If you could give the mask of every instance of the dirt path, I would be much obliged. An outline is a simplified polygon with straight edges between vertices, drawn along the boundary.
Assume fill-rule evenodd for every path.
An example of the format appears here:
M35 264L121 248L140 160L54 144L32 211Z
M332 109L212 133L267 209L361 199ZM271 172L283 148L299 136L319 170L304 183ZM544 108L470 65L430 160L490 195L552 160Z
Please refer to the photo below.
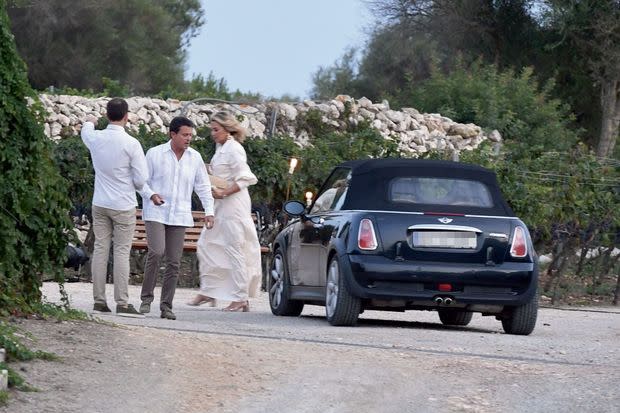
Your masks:
M164 412L177 411L184 412L211 411L216 408L226 409L227 402L259 390L259 380L269 369L267 365L263 366L247 345L225 339L137 327L112 326L90 322L70 322L56 323L47 321L25 320L18 325L38 339L34 347L53 352L61 357L61 362L38 361L12 364L29 383L41 391L32 393L11 392L11 404L0 412Z
M335 328L325 324L320 307L309 307L300 318L273 317L265 308L264 298L256 300L251 313L226 314L216 309L184 307L179 298L178 321L160 320L156 314L141 320L107 316L106 321L128 324L18 320L18 326L38 339L32 346L61 356L60 362L38 361L11 364L38 392L11 392L10 402L0 413L14 413L219 412L437 412L583 412L616 411L620 403L620 347L620 314L614 310L575 311L541 310L537 331L527 338L501 334L496 320L478 317L466 328L445 327L438 323L434 313L370 314L355 328ZM73 285L68 287L79 308L91 307L89 286ZM179 297L189 298L193 292L180 290Z

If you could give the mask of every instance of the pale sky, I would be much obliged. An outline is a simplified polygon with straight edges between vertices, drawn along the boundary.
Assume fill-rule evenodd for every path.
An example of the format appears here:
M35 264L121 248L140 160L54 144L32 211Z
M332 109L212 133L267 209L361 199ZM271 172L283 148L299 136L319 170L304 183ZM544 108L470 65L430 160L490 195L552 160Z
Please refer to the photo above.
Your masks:
M362 0L201 0L205 11L205 22L199 35L193 39L189 48L186 69L186 78L190 79L194 73L206 76L212 71L218 79L223 77L231 91L238 89L244 92L257 92L266 97L278 97L287 94L304 98L308 97L312 86L312 75L321 66L329 66L342 56L348 46L363 47L371 26L372 17Z

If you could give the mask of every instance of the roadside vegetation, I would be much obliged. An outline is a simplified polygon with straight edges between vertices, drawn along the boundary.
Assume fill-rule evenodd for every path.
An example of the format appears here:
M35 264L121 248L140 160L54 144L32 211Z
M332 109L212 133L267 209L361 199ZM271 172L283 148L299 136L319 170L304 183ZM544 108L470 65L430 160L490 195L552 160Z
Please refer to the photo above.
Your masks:
M363 50L348 50L331 66L320 68L314 75L313 99L321 100L344 94L378 101L388 99L392 108L413 107L421 111L439 113L461 123L474 123L489 131L497 129L504 139L501 147L485 145L475 151L461 154L461 160L495 169L508 202L530 228L538 252L550 257L541 270L541 293L556 303L594 302L620 304L620 150L617 143L620 114L620 3L613 0L527 0L492 2L437 0L375 0L368 2L378 19ZM195 74L189 81L183 78L186 47L206 20L199 0L126 0L122 5L112 0L82 1L50 0L33 7L29 0L0 0L0 160L0 303L0 346L7 349L10 361L54 356L28 350L19 340L19 333L7 319L16 316L44 316L58 319L86 317L64 305L42 304L40 286L44 275L62 284L66 244L74 240L69 212L88 214L93 182L92 168L87 151L77 136L68 136L55 145L43 135L41 106L25 104L39 92L115 96L145 95L186 100L204 97L251 102L267 99L256 93L229 89L225 79ZM311 111L299 120L310 135L310 145L302 148L286 136L247 140L246 147L250 164L260 181L252 190L253 202L278 212L290 189L290 198L303 199L305 191L315 192L333 165L343 160L367 157L401 156L394 141L384 139L368 124L350 125L342 132L322 123L319 114ZM208 129L202 129L193 145L208 160L214 150ZM166 140L166 135L142 130L137 135L145 150ZM27 389L16 373L10 372L10 386ZM287 172L291 156L301 161L292 178ZM450 159L453 154L436 152L424 156ZM114 53L116 65L109 65L110 53ZM0 403L6 400L6 393L0 393Z
M363 51L348 50L332 67L321 68L314 76L314 98L327 99L342 93L375 100L388 99L393 107L411 106L425 112L438 112L461 123L473 123L501 133L505 143L499 148L482 148L461 158L496 169L513 210L528 222L540 252L552 254L543 289L558 302L570 296L573 276L581 277L585 291L618 303L618 255L612 252L619 246L618 223L619 161L616 144L618 125L607 121L619 117L606 99L620 61L617 2L569 2L560 0L483 3L473 2L376 0L370 3L378 22ZM251 101L263 98L256 94L229 90L224 79L198 75L187 81L182 76L185 48L204 22L204 11L197 0L132 0L119 9L109 2L69 4L61 0L47 1L44 10L27 6L27 2L1 1L10 18L3 25L4 46L11 57L2 68L17 87L3 90L8 102L22 102L25 96L35 97L30 84L41 90L53 87L55 92L126 96L140 93L184 99L203 97ZM71 233L66 211L87 212L93 181L88 154L78 137L67 137L55 146L46 141L41 131L39 105L31 108L6 107L3 120L16 129L3 130L1 151L6 169L2 222L9 239L19 241L3 249L1 308L23 311L40 300L38 289L42 273L61 280L64 249ZM253 191L254 202L278 211L290 186L291 197L302 198L305 191L315 191L331 167L341 160L371 156L400 156L393 141L383 139L368 124L352 125L345 131L337 131L322 123L318 114L311 112L299 120L310 133L310 145L302 149L286 136L247 141L247 150L251 164L261 181ZM100 50L113 50L114 38L126 38L119 53L142 50L141 57L112 67L93 58L95 39ZM157 25L147 26L139 33L130 25L111 28L106 23L113 18L133 20L138 9L155 22L172 22L168 33L152 32ZM39 45L53 33L61 44L77 41L70 60L59 62L62 51L41 50ZM214 150L206 128L193 145L208 159ZM163 134L141 131L137 134L146 149L167 139ZM292 180L287 173L289 159L294 156L302 161ZM15 51L12 39L29 65L27 71ZM41 23L36 30L24 30L34 18ZM84 16L92 16L93 26L83 27ZM452 154L432 153L424 156L448 158ZM147 47L154 40L168 49ZM32 210L46 211L33 218ZM158 57L173 57L163 64ZM73 39L77 29L84 35Z
M514 210L529 225L539 253L552 256L542 272L541 292L557 302L578 302L588 298L618 305L620 292L620 159L617 143L620 114L620 4L616 1L527 0L492 2L437 0L374 0L369 3L377 22L364 48L346 51L333 65L320 68L314 75L313 98L322 100L341 93L367 97L374 101L388 99L392 107L413 107L423 112L439 113L462 123L472 122L489 131L497 129L505 142L501 148L485 148L461 155L461 160L482 164L497 171L505 195Z
M5 361L0 363L0 370L8 370L8 388L23 391L39 391L34 387L29 385L17 370L13 369L10 363L18 361L28 361L36 359L50 361L61 361L55 354L37 350L32 350L31 346L37 344L37 339L20 328L16 317L21 317L58 322L70 320L91 320L90 316L82 311L70 308L66 299L66 294L61 294L65 299L62 305L42 302L31 305L27 314L15 312L9 317L4 314L0 315L0 347L5 349ZM9 391L0 391L0 406L7 404L9 397Z

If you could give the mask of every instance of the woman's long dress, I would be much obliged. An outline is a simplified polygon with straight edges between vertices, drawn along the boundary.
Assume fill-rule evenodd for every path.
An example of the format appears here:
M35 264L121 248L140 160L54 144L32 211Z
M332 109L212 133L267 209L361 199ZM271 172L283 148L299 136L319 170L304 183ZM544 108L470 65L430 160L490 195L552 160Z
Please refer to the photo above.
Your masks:
M248 166L246 153L242 145L230 137L225 143L216 145L216 151L211 161L211 173L239 186L240 191L224 198L215 200L215 221L212 229L203 228L197 247L197 254L199 262L201 294L226 301L244 301L257 295L261 280L261 260L260 247L255 228L251 215L251 201L247 187L256 183L257 179Z

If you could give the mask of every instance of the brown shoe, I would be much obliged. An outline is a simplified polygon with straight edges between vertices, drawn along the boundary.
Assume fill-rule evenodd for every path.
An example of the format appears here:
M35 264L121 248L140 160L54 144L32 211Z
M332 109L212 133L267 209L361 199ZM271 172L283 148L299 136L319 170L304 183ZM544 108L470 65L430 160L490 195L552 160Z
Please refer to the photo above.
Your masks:
M176 320L176 316L172 311L172 310L168 308L164 308L161 310L161 314L160 317L163 318L172 320Z
M124 306L118 305L116 307L116 314L119 316L128 317L139 318L143 318L144 316L145 315L139 312L130 304L126 305L128 306Z
M111 310L106 303L94 303L93 312L98 313L109 313L112 311Z

